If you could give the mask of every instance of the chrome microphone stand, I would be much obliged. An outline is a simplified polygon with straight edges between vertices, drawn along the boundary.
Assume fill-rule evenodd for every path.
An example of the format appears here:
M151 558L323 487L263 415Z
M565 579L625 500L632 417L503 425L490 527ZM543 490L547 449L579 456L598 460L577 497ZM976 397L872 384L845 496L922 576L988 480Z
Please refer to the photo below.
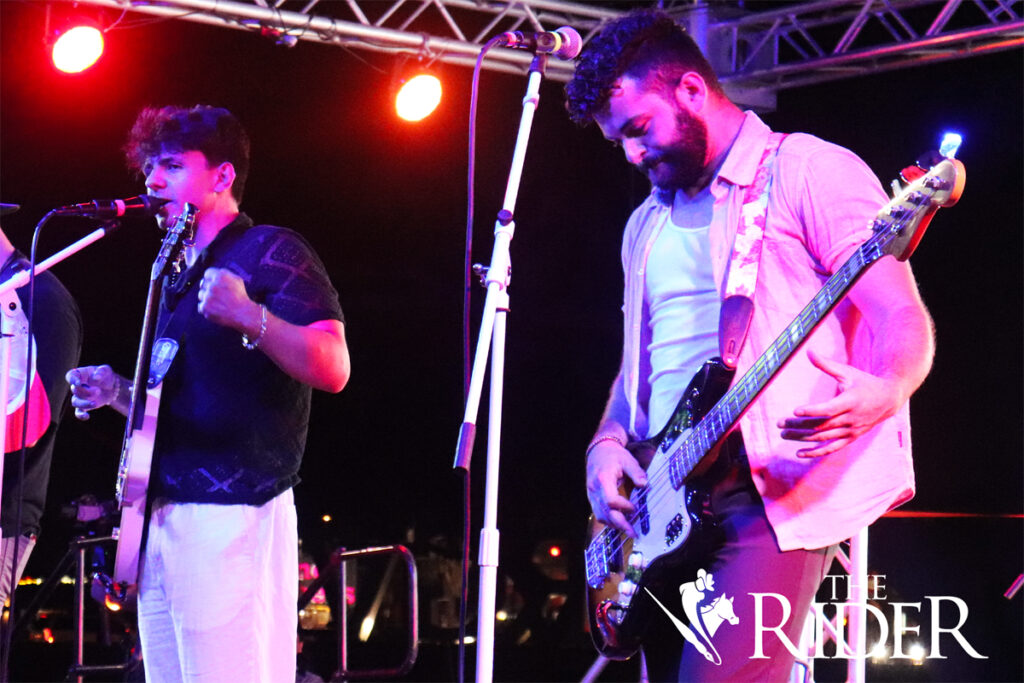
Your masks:
M478 614L476 683L490 683L493 675L495 606L499 543L499 532L497 526L497 507L506 323L509 301L508 287L511 275L510 245L514 234L514 208L520 183L525 154L534 116L539 100L539 88L549 55L537 54L531 63L518 134L504 200L495 225L495 237L490 264L482 278L487 291L467 397L464 419L459 437L455 467L467 469L472 449L489 345L492 353L489 402L487 456L484 515L479 546L480 583L478 601Z

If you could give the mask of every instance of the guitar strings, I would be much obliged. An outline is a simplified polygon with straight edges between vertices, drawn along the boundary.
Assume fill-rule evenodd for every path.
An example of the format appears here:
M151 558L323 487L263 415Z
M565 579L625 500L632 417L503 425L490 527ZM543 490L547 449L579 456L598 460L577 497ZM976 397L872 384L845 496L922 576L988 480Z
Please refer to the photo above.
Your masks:
M685 457L690 451L689 446L700 438L702 425L709 421L720 420L722 405L728 403L735 390L759 384L757 372L763 369L771 353L777 365L781 356L783 363L806 338L806 334L793 348L787 349L779 356L779 349L789 337L790 327L804 320L806 315L811 312L822 320L827 313L822 314L817 308L819 294L827 292L834 299L844 292L849 281L846 266L857 263L857 275L867 265L864 260L854 261L866 251L881 246L874 242L889 242L902 232L911 217L916 218L922 206L930 203L932 195L920 191L921 186L932 191L923 181L932 175L928 174L904 190L905 200L915 208L909 215L894 216L895 220L884 232L876 232L827 280L822 289L773 343L766 350L740 379L689 433L673 456L655 460L648 472L647 502L640 506L640 489L635 489L629 496L634 509L626 520L635 532L645 513L664 502L664 497L671 497L674 493L669 472L673 458ZM631 538L618 528L606 525L588 547L588 551L597 542L606 551L602 553L602 570L606 569L609 556L618 555ZM831 290L837 279L845 280L837 293ZM619 557L623 565L628 565L628 558ZM772 379L766 376L764 384ZM638 538L647 535L638 533Z

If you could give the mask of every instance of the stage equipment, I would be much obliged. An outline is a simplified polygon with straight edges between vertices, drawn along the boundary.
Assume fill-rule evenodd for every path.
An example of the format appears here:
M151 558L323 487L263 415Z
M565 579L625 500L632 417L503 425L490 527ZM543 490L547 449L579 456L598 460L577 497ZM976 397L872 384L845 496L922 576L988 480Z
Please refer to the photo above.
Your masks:
M401 544L352 550L338 549L332 555L324 572L308 586L299 598L297 607L301 612L328 580L337 575L339 600L336 622L338 630L338 665L331 681L345 681L357 679L399 678L408 673L415 663L418 655L418 605L417 574L415 560L411 552ZM390 560L368 613L361 626L360 639L365 642L368 638L391 578L399 560L404 561L407 570L408 636L404 659L396 667L359 670L349 670L348 665L348 585L345 568L347 562L389 554Z
M163 206L168 203L170 199L141 195L125 199L117 199L93 200L89 202L64 206L56 209L56 215L67 216L76 216L99 219L105 219L136 216L143 217L151 217Z
M115 493L121 512L120 524L114 533L118 540L113 579L122 591L137 583L142 540L148 515L147 496L163 380L178 348L168 328L164 338L156 339L156 323L165 276L182 272L184 264L184 249L194 242L198 207L186 202L180 214L167 229L151 271L137 358L133 377Z
M476 423L489 346L492 352L488 420L487 464L484 517L479 544L480 583L479 587L476 683L490 683L493 673L496 585L499 550L499 532L496 525L505 342L505 317L510 305L508 290L511 276L510 246L514 233L514 210L519 188L524 160L535 111L538 105L540 84L550 55L538 46L538 52L530 65L521 118L504 200L494 228L495 238L490 265L486 268L474 266L487 290L467 396L463 423L460 430L453 467L467 477L475 438ZM493 46L506 44L506 35L502 34L489 41L481 51L477 61L478 72L484 55ZM564 35L577 34L572 28L562 27L557 32ZM476 97L472 101L471 120L475 115ZM565 41L574 44L577 51L582 42Z
M394 98L396 115L405 121L416 122L423 120L432 114L440 103L442 96L442 84L433 65L435 58L431 57L426 36L414 59L412 54L407 53L399 56L392 71L390 90Z
M102 32L94 26L88 25L77 25L64 32L54 41L52 49L52 59L55 67L60 71L71 74L83 72L97 62L103 53L104 47L104 41Z
M105 547L109 546L117 539L109 536L78 536L71 541L67 551L41 587L27 608L19 613L16 619L12 619L12 634L26 626L28 621L36 614L56 587L71 563L75 562L74 616L73 621L74 657L65 680L76 680L81 683L86 676L122 674L136 665L131 658L119 664L87 665L84 661L85 599L93 582L105 583L106 559ZM86 551L93 550L91 563L86 557ZM87 583L87 565L90 569ZM110 607L104 606L104 611Z
M503 46L529 50L537 54L550 54L560 59L567 60L574 60L581 52L583 40L579 33L571 27L564 26L552 31L547 31L532 33L524 33L520 31L510 31L503 34Z
M442 95L442 87L440 81L434 74L424 72L413 76L404 82L396 95L395 106L397 115L404 120L412 122L417 122L429 116L440 103Z

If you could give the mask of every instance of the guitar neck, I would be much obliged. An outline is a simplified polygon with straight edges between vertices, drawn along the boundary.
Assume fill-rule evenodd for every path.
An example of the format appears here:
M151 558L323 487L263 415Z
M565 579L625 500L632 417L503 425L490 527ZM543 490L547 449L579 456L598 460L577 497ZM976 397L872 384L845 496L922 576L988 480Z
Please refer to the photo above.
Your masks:
M869 266L885 255L884 247L894 236L890 231L876 232L829 278L821 289L748 370L726 393L687 436L679 452L671 457L672 484L681 484L710 450L723 439L776 374L802 345L813 330L838 303Z

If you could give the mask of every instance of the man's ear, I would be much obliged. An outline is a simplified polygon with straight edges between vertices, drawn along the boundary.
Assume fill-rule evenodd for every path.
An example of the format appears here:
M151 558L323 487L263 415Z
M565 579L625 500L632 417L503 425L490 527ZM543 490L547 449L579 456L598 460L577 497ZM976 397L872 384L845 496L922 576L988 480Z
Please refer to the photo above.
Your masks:
M236 176L235 170L232 163L227 161L220 164L217 168L217 174L214 189L219 192L231 189Z
M708 87L702 76L692 70L683 74L674 92L677 104L684 106L693 113L697 113L703 109L708 99Z

